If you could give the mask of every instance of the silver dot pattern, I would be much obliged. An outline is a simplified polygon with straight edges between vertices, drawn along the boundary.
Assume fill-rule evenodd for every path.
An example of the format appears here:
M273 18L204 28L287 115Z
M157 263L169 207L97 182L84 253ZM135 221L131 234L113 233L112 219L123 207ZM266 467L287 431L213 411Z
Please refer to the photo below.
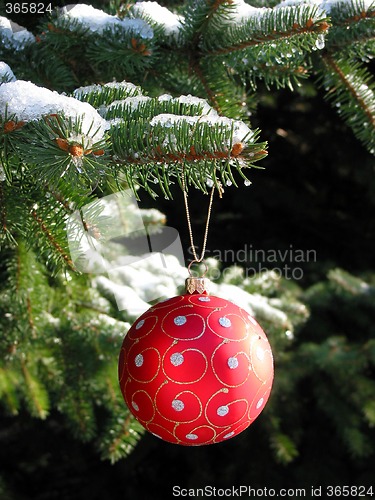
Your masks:
M190 433L186 435L186 438L190 440L194 440L198 439L198 436L196 434Z
M238 367L239 363L237 358L235 357L231 357L229 358L227 363L230 369L236 369Z
M132 404L132 408L133 407L135 411L139 411L139 407L133 400Z
M136 366L137 367L141 367L143 365L144 361L143 355L141 354L139 354L135 357L134 362Z
M184 358L183 354L179 353L175 353L170 356L170 360L173 366L179 366L184 362Z
M185 407L184 403L180 400L175 399L175 400L172 401L172 405L173 409L177 411L181 411L184 410L184 406Z
M225 317L221 317L220 319L219 317L219 321L220 325L226 328L229 328L231 326L231 322L229 318Z
M228 406L220 406L217 410L217 415L222 416L220 417L227 415L229 413L229 409Z
M140 320L136 325L135 327L137 331L138 330L143 326L145 322L144 320Z
M178 326L182 326L183 325L187 322L187 318L184 316L177 316L174 320L174 324Z

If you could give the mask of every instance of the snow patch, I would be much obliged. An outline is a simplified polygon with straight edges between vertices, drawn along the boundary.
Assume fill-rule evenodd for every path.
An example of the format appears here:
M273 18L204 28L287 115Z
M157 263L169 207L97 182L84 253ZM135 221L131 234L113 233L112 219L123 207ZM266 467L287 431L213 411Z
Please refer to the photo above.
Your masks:
M126 31L131 31L133 34L145 39L149 39L153 38L153 30L143 19L120 19L116 16L110 15L99 9L96 9L90 5L84 4L76 4L73 8L63 7L60 12L60 17L64 18L64 19L77 21L86 28L93 33L103 34L104 30L119 27Z
M183 16L175 14L165 7L161 6L155 1L142 1L137 3L133 6L132 10L136 15L145 16L149 17L152 21L159 25L163 26L165 35L173 37L177 37L179 33L182 26Z
M170 94L163 94L158 97L158 102L164 102L168 101L173 102L177 102L182 104L191 105L202 106L202 115L208 114L217 116L217 112L211 107L205 99L200 98L193 96L190 94L186 95L182 95L178 97L173 98Z
M112 294L116 296L118 306L120 310L126 311L128 317L135 319L149 309L150 305L141 299L133 289L128 286L119 284L103 276L101 276L95 279L95 284L100 292L106 294Z
M214 114L198 116L193 116L177 115L165 113L157 115L150 120L150 125L153 126L161 125L165 127L170 128L176 125L180 125L184 122L192 126L193 126L199 123L205 123L210 126L214 127L217 126L226 128L233 131L232 140L232 144L241 143L245 144L251 140L254 134L248 126L243 122L239 120L235 120L225 117L219 116Z
M34 43L35 39L34 35L25 28L10 20L5 17L0 16L0 42L5 48L10 49L16 50L16 51L24 49L25 45L29 43Z
M14 82L5 83L0 86L0 115L4 117L6 110L8 115L15 115L19 121L35 121L40 119L44 116L55 114L63 114L68 118L82 120L82 132L91 137L95 137L95 141L103 138L105 131L108 127L107 123L91 105L77 100L72 97L68 97L26 81L19 80Z
M145 102L151 101L151 97L140 95L139 96L129 97L122 100L118 100L114 101L109 105L105 108L104 113L112 110L117 108L121 108L130 112L136 111L141 105L147 103Z
M140 88L129 82L124 81L120 82L109 82L103 85L94 84L92 85L80 87L73 91L73 96L78 99L81 99L85 96L92 93L99 94L107 89L111 89L120 90L127 94L133 95L139 95L141 92Z
M243 23L251 19L255 20L257 19L259 20L267 11L271 11L272 9L264 7L257 8L252 6L248 4L243 0L235 0L231 5L230 18L230 24L235 23Z
M10 67L4 62L0 61L0 84L1 86L2 81L7 82L12 82L16 81L16 78Z
M321 11L324 11L328 14L330 14L332 9L341 4L342 5L346 4L350 5L353 3L352 0L283 0L280 4L276 5L276 8L280 8L285 7L303 5L314 5L318 6ZM371 5L374 4L373 0L361 0L360 4L361 3L366 11L370 9Z
M194 116L177 115L168 113L165 113L154 116L151 120L149 125L152 127L160 125L169 128L173 127L175 125L181 124L185 122L191 125L195 125L200 117Z
M0 165L0 182L2 182L6 180L6 175L4 169L2 165Z

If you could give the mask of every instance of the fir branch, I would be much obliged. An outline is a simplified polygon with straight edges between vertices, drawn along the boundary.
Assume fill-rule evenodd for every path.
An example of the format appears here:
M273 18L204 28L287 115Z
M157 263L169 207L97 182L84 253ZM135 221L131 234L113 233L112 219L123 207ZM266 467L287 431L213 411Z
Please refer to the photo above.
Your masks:
M103 459L108 459L113 463L130 454L141 437L144 432L144 428L138 422L135 418L131 416L130 412L127 410L124 417L123 415L124 411L122 410L122 415L114 414L112 418L109 422L103 434L99 438L98 446Z
M96 35L89 39L87 49L87 58L94 68L98 69L105 79L116 77L120 79L125 78L132 78L137 74L142 73L153 66L154 62L157 57L157 47L154 40L144 40L133 34L128 32L124 33L121 29L112 29L104 32L99 45L97 42Z
M209 25L213 23L214 27L223 21L227 20L231 8L230 1L224 0L200 0L193 2L187 2L185 9L183 12L184 18L182 33L184 40L184 46L188 45L194 49L196 49L199 44L202 37L207 30Z
M362 0L351 0L353 1L341 2L334 2L330 10L330 15L335 25L350 25L359 21L366 19L371 19L375 17L375 6L373 2L368 10L364 1Z
M118 166L124 165L123 171L130 185L134 188L134 182L139 184L153 194L152 184L156 178L160 184L166 197L170 198L169 185L172 178L180 175L181 167L190 163L189 174L194 184L200 189L206 192L205 184L208 179L212 179L214 183L231 181L231 168L241 169L245 166L250 167L266 155L266 143L256 143L257 131L248 143L246 137L242 137L242 141L237 137L234 141L234 132L237 122L233 121L225 122L226 125L220 123L220 117L214 118L211 124L209 116L195 117L194 121L188 117L173 115L158 115L159 119L172 120L172 123L154 122L151 127L151 122L133 121L123 122L112 127L111 132L113 153L112 160ZM169 165L167 172L164 168Z
M302 34L321 33L328 29L328 23L321 23L316 26L312 25L307 25L303 27L298 26L294 27L288 32L274 32L257 36L253 39L243 41L231 46L226 47L219 49L207 51L207 55L214 56L221 55L225 55L236 51L240 51L249 47L256 46L267 43L275 42L286 39L292 39L292 38Z
M5 202L5 196L2 182L0 182L0 200L1 220L1 226L4 233L4 234L8 233L7 220L7 216Z
M130 163L137 165L146 165L149 167L156 163L160 163L163 165L185 164L187 162L199 162L209 160L218 161L236 158L246 160L246 155L241 156L232 151L227 150L221 151L208 151L200 150L198 154L195 148L192 144L189 151L184 152L180 151L171 153L164 150L158 145L151 154L139 159L134 159L134 157L130 156L123 158L111 158L118 164L122 164L126 165ZM265 150L261 150L260 154L267 154Z
M292 90L299 85L301 79L305 79L309 77L309 68L304 65L297 65L293 64L282 66L278 65L276 66L271 65L267 66L263 64L258 68L262 70L262 76L258 76L254 71L249 72L249 80L253 82L254 86L257 79L265 81L266 86L270 91L271 85L275 85L277 89L288 87Z
M71 215L74 213L74 209L72 208L71 203L68 199L64 197L62 193L58 192L54 189L51 189L46 186L46 192L52 195L54 199L58 202L60 206L64 208L66 214ZM87 200L84 201L87 202Z
M74 265L71 259L67 253L63 249L57 240L55 239L53 231L48 228L48 223L40 217L35 209L31 210L31 215L44 235L51 245L60 256L68 267L70 270L75 271Z
M36 338L36 328L33 317L33 311L32 309L30 296L28 293L26 299L26 304L27 314L29 326L30 326L31 338Z
M82 190L81 194L87 192L88 186L93 183L95 178L97 183L103 175L105 148L105 140L101 139L97 141L87 134L82 133L82 123L78 120L66 119L61 115L54 114L53 116L47 116L36 122L28 123L23 129L15 146L18 155L28 166L36 182L42 186L46 184L55 189L61 188L65 184L71 184L80 185Z
M33 376L27 366L27 361L22 359L21 362L21 368L24 378L26 385L27 393L25 393L26 399L30 407L31 414L40 418L44 419L48 416L49 404L49 400L47 392L40 382Z
M334 59L331 54L327 53L322 57L327 71L323 72L322 79L322 83L326 88L327 92L327 98L333 101L338 109L339 113L343 116L348 125L351 126L355 134L370 150L374 151L375 141L375 101L374 97L375 91L374 83L371 80L371 75L358 63L349 65L341 59Z
M39 338L44 326L43 323L42 312L46 306L43 300L46 296L46 280L40 263L38 263L34 253L26 248L25 243L20 237L17 242L17 246L11 255L7 264L7 288L11 291L17 312L17 320L20 328L21 336L22 348L24 352L31 348L34 340Z
M319 11L317 7L304 7L276 9L269 9L262 15L258 18L250 18L238 26L234 26L232 23L222 26L222 31L219 36L206 36L203 42L202 49L206 55L217 56L226 55L237 51L241 51L250 47L271 43L276 44L285 40L291 42L300 47L303 46L305 50L314 45L317 36L328 30L329 24L326 17Z
M273 449L278 462L285 465L293 461L297 457L299 456L299 452L295 444L289 436L283 433L274 431L271 435L270 442L271 440L271 446Z
M118 450L118 448L123 439L128 437L129 435L129 426L131 417L129 412L129 414L124 420L120 429L120 431L111 444L108 451L110 457L115 457L116 454Z
M16 389L17 384L18 386L19 373L18 373L11 369L9 365L4 367L5 368L0 367L0 396L10 414L14 416L18 414L19 410L19 400L17 396Z
M108 105L115 101L123 100L127 98L142 95L142 91L140 87L133 84L133 83L122 81L124 82L110 82L103 85L91 85L79 88L72 92L72 96L80 101L87 102L96 108L98 108L103 105Z
M350 53L357 54L357 58L363 59L363 53L367 53L367 58L372 58L374 52L375 26L375 11L355 10L350 9L350 11L344 13L350 17L342 16L335 20L335 9L332 14L333 24L327 38L327 50L333 54L339 51L348 54ZM366 49L366 44L369 47Z
M338 26L356 26L359 21L366 20L371 20L375 18L375 11L373 10L369 10L367 11L362 9L360 13L350 12L336 20L335 18L335 25Z
M82 392L83 388L82 386L83 382L80 376L78 380L81 385L81 390L75 390L71 387L68 388L65 393L62 400L58 403L58 408L64 415L67 419L74 436L84 442L90 441L96 435L96 423L93 404L89 390L83 398Z
M214 92L208 83L207 79L202 70L200 61L195 58L190 58L190 62L189 64L191 71L193 71L202 85L207 96L210 102L219 114L223 114L221 108L217 98L217 93Z

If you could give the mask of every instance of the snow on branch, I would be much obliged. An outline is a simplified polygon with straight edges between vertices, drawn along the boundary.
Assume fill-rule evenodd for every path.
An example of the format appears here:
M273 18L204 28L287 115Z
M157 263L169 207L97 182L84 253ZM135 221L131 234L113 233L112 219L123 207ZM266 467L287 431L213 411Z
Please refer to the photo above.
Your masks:
M144 96L140 87L128 82L112 82L102 85L97 84L76 89L71 98L22 80L0 84L0 130L20 160L29 165L40 181L56 187L63 178L65 182L85 185L97 182L111 170L113 176L124 174L131 187L141 186L154 195L151 184L158 183L168 197L171 178L180 176L183 166L188 166L190 181L205 192L206 179L218 184L236 184L230 169L235 168L246 181L242 169L263 158L266 154L266 144L257 142L258 131L253 131L242 121L221 116L203 99L188 94L176 97L166 94L156 97Z
M0 116L4 119L8 116L14 117L19 121L25 122L36 121L46 116L57 114L77 120L82 120L82 132L91 137L95 136L96 141L102 139L108 124L90 104L78 101L78 100L38 86L30 82L19 80L12 82L6 83L0 86Z
M135 3L132 7L131 12L138 16L148 19L152 23L162 27L164 35L176 39L178 38L184 19L182 15L175 14L165 7L161 6L156 1L143 1Z
M0 45L4 46L5 48L17 51L23 50L27 44L34 43L35 39L34 35L25 28L12 21L5 17L0 16Z
M133 34L136 34L145 39L151 39L154 35L152 28L142 19L131 19L127 18L121 19L116 16L109 15L103 11L86 4L78 4L72 7L63 7L60 12L59 18L66 21L79 22L83 27L88 29L92 33L102 34L107 29L113 29L114 27L118 27Z
M2 61L0 61L0 86L3 82L4 83L16 81L16 78L13 72L9 66L9 65Z

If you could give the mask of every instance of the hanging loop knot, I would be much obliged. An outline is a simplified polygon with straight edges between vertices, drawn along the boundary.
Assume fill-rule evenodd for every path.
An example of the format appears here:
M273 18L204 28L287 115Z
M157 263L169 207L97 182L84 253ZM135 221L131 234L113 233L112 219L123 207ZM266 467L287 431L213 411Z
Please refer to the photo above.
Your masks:
M204 273L198 278L204 278L206 275L208 271L208 267L205 261L201 259L195 259L191 261L188 266L188 270L190 277L197 277L192 274L191 269L190 269L192 265L196 263L199 264L204 264L205 268L205 269Z
M208 271L208 267L206 263L202 260L194 259L189 263L188 268L189 276L186 280L185 284L187 293L192 294L196 293L201 294L209 294L209 283L210 285L209 279L205 278ZM205 267L205 270L201 276L193 276L190 267L196 263L198 264L203 263Z

